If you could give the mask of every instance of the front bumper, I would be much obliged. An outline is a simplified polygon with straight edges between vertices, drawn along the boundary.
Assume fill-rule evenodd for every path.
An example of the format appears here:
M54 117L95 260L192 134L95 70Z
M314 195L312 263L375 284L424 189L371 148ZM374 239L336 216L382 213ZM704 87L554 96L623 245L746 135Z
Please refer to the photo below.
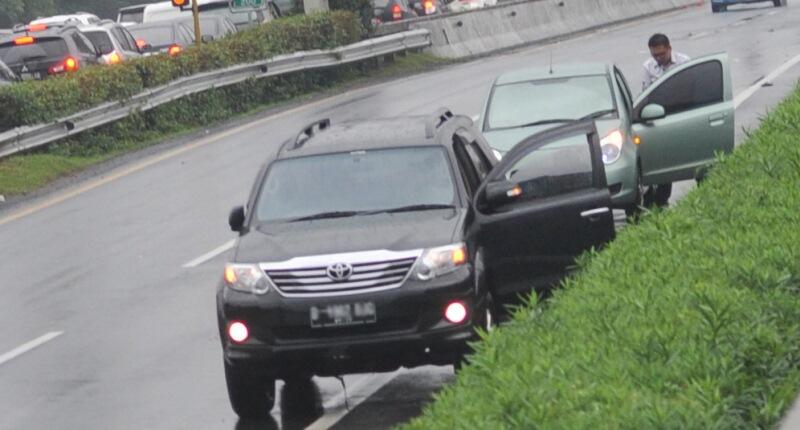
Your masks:
M468 350L467 342L476 340L473 317L481 307L484 293L477 293L471 267L467 265L449 275L427 282L408 280L401 287L386 291L347 296L319 298L286 298L274 290L262 296L236 292L220 284L217 297L218 319L224 357L229 364L280 379L300 374L321 376L368 372L389 371L402 366L411 367L428 364L443 365L453 363ZM312 328L310 322L310 308L314 306L361 302L375 302L377 319L375 324L329 328ZM465 303L470 315L464 323L456 325L444 320L443 313L446 305L455 299ZM230 321L243 321L250 328L250 337L241 345L228 340L226 329Z

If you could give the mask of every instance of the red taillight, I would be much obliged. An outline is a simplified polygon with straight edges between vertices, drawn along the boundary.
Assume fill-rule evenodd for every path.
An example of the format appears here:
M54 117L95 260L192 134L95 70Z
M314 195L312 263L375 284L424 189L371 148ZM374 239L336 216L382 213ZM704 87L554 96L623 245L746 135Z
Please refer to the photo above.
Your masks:
M54 65L49 68L49 74L58 74L66 72L74 72L78 70L80 66L78 60L72 57L67 57L66 59Z
M249 336L249 331L247 327L244 323L239 321L236 321L229 324L228 328L228 332L229 338L233 341L237 343L242 343L246 341Z
M176 56L182 52L182 47L176 44L169 47L167 53L168 51L168 55L173 57Z
M446 307L445 312L445 318L450 322L454 324L459 324L465 321L467 317L467 309L465 305L461 302L452 302Z
M423 3L424 10L426 15L432 14L436 12L436 9L432 1L428 0Z
M30 32L35 32L44 31L48 29L48 26L45 24L32 24L27 27L27 31Z
M401 7L397 4L395 4L392 8L392 15L394 20L398 20L402 19L402 11Z
M14 44L18 46L23 45L29 45L34 43L35 42L35 38L31 36L22 36L24 37L19 37L14 39Z
M112 65L117 64L119 64L122 60L122 58L120 54L115 51L109 56L108 60L108 64Z
M141 39L137 39L136 42L137 47L141 49L143 49L147 44L147 42Z

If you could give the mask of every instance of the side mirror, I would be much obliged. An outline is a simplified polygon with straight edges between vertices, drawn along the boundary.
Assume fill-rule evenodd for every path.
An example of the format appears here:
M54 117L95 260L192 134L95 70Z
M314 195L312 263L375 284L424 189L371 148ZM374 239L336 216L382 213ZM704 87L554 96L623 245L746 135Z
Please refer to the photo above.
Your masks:
M236 206L230 213L229 218L229 225L232 231L237 232L241 232L243 228L245 219L245 214L244 207L240 206Z
M486 201L490 207L497 207L512 201L522 195L522 189L518 184L506 181L497 181L488 183L485 190Z
M202 35L201 38L202 43L209 43L215 41L214 36L210 35L206 34L208 35Z
M658 104L647 104L642 110L640 114L640 120L643 122L648 122L659 119L664 118L666 114L664 107Z

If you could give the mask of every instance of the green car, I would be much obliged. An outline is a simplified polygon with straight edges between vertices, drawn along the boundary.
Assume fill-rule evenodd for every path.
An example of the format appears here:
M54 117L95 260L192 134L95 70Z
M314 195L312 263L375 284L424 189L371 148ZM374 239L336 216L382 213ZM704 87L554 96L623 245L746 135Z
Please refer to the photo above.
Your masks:
M714 161L716 152L730 153L734 146L734 110L728 56L723 53L696 59L671 70L634 100L628 83L617 66L605 64L576 64L514 71L499 76L493 84L479 120L481 130L492 148L503 155L525 138L544 130L580 119L594 118L599 135L608 184L614 207L624 209L629 216L650 204L666 204L671 192L671 182L699 178Z

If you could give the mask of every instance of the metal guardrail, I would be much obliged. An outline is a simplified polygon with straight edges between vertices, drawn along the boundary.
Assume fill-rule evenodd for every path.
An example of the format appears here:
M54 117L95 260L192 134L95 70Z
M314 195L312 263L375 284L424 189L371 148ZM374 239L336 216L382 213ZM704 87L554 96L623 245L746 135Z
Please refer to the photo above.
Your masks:
M47 124L19 127L0 134L0 158L49 144L57 140L125 118L135 112L146 111L186 96L212 89L229 86L250 79L258 79L300 71L336 66L384 56L390 54L429 47L431 43L429 30L419 29L367 40L330 50L303 51L291 54L278 56L262 61L198 74L176 80L160 87L149 89L126 100L106 103Z

